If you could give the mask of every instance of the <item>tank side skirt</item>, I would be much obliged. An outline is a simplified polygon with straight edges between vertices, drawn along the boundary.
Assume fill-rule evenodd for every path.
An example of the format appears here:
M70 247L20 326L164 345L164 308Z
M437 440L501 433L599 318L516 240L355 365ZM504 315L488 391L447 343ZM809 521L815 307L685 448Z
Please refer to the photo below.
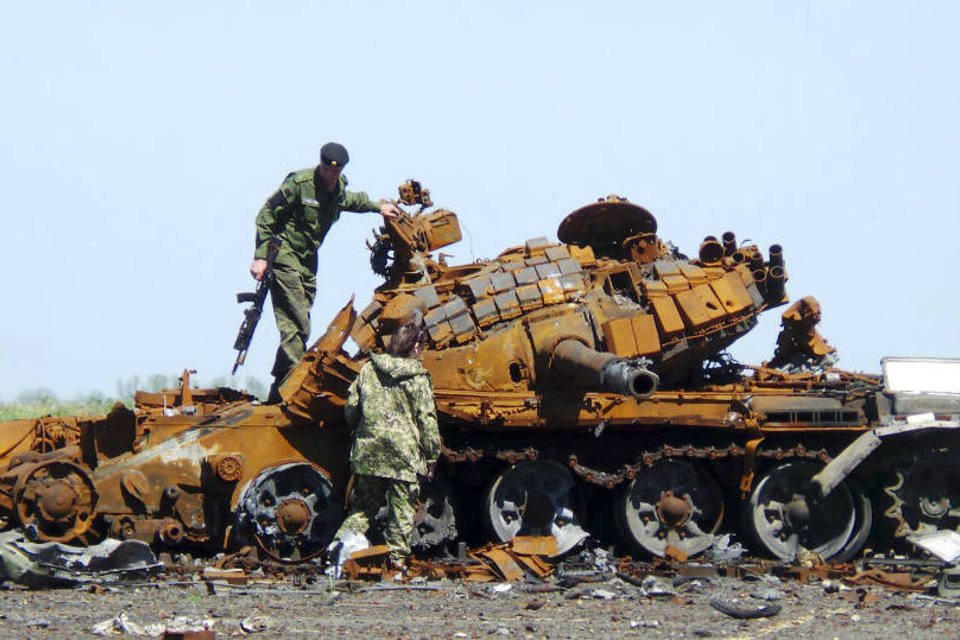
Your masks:
M882 443L883 439L904 434L925 431L956 429L960 428L960 420L936 420L933 414L926 415L922 414L908 418L904 421L880 427L863 434L848 446L829 464L812 478L811 482L819 488L822 497L826 497L871 454Z

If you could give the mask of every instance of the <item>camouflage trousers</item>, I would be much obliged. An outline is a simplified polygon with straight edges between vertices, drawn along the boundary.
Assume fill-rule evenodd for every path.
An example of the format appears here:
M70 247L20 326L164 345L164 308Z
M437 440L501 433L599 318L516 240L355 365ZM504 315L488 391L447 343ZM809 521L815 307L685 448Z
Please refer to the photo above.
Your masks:
M338 541L347 532L366 534L382 507L387 506L386 518L382 522L382 532L385 544L389 547L389 556L391 560L402 561L410 555L410 545L414 528L415 506L419 493L419 483L367 475L357 474L354 478L350 512L340 527L335 537Z
M274 278L270 292L277 326L280 333L280 344L276 354L275 362L271 373L275 378L275 384L279 384L293 366L298 363L304 352L311 329L310 314L316 293L316 276L286 265L275 265L273 270Z

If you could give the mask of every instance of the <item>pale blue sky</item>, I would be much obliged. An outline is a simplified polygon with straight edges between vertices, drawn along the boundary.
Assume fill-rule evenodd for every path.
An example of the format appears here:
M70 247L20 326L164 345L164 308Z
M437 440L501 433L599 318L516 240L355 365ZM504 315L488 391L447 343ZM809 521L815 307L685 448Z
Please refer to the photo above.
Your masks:
M692 255L704 236L730 230L763 246L783 243L793 299L812 293L823 303L822 333L840 350L842 367L876 372L883 355L960 356L956 258L960 234L960 81L960 3L952 2L484 2L75 2L5 2L0 10L0 192L6 269L0 315L0 400L41 385L65 396L93 390L114 391L116 380L195 367L206 380L229 373L241 310L233 294L249 287L254 215L289 170L314 165L320 143L337 139L350 149L350 184L377 197L394 197L397 183L414 176L431 189L437 203L457 211L468 236L448 250L457 262L493 256L504 247L554 232L568 211L615 192L649 208L659 219L661 235ZM362 308L378 281L369 270L364 244L378 217L344 214L321 250L315 337L354 290ZM271 314L264 318L242 374L268 380L277 337ZM757 362L771 355L780 318L776 310L732 350L744 362Z

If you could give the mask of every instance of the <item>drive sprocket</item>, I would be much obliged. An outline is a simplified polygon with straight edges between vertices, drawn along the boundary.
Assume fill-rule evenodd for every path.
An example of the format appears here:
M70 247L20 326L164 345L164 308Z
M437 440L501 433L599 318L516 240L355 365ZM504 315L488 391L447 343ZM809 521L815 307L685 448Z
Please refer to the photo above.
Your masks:
M931 533L940 529L960 530L960 469L956 463L957 450L948 448L925 449L915 455L912 462L896 470L893 481L884 487L884 492L890 500L890 504L884 511L884 516L892 521L895 537L902 538L914 534Z

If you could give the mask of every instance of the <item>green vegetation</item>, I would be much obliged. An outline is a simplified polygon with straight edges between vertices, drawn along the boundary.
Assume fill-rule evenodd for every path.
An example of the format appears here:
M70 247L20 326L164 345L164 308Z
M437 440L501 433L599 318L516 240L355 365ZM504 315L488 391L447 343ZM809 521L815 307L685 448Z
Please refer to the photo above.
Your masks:
M57 398L53 392L45 389L32 389L20 393L13 402L5 403L0 403L0 421L4 421L22 418L34 418L47 415L82 415L89 416L102 415L108 412L116 400L99 393L94 393L68 401Z
M95 391L83 396L78 396L71 400L60 399L54 392L42 388L26 390L17 395L11 402L0 401L0 422L23 418L33 418L49 415L56 416L71 415L94 416L107 414L118 400L129 407L133 406L134 393L138 390L157 391L167 388L176 388L180 386L179 375L166 376L159 373L143 378L136 375L117 382L117 394L112 396ZM266 386L255 377L247 377L244 388L250 393L261 399L266 398ZM230 386L228 378L220 377L208 382L195 378L191 378L191 386L204 388Z

